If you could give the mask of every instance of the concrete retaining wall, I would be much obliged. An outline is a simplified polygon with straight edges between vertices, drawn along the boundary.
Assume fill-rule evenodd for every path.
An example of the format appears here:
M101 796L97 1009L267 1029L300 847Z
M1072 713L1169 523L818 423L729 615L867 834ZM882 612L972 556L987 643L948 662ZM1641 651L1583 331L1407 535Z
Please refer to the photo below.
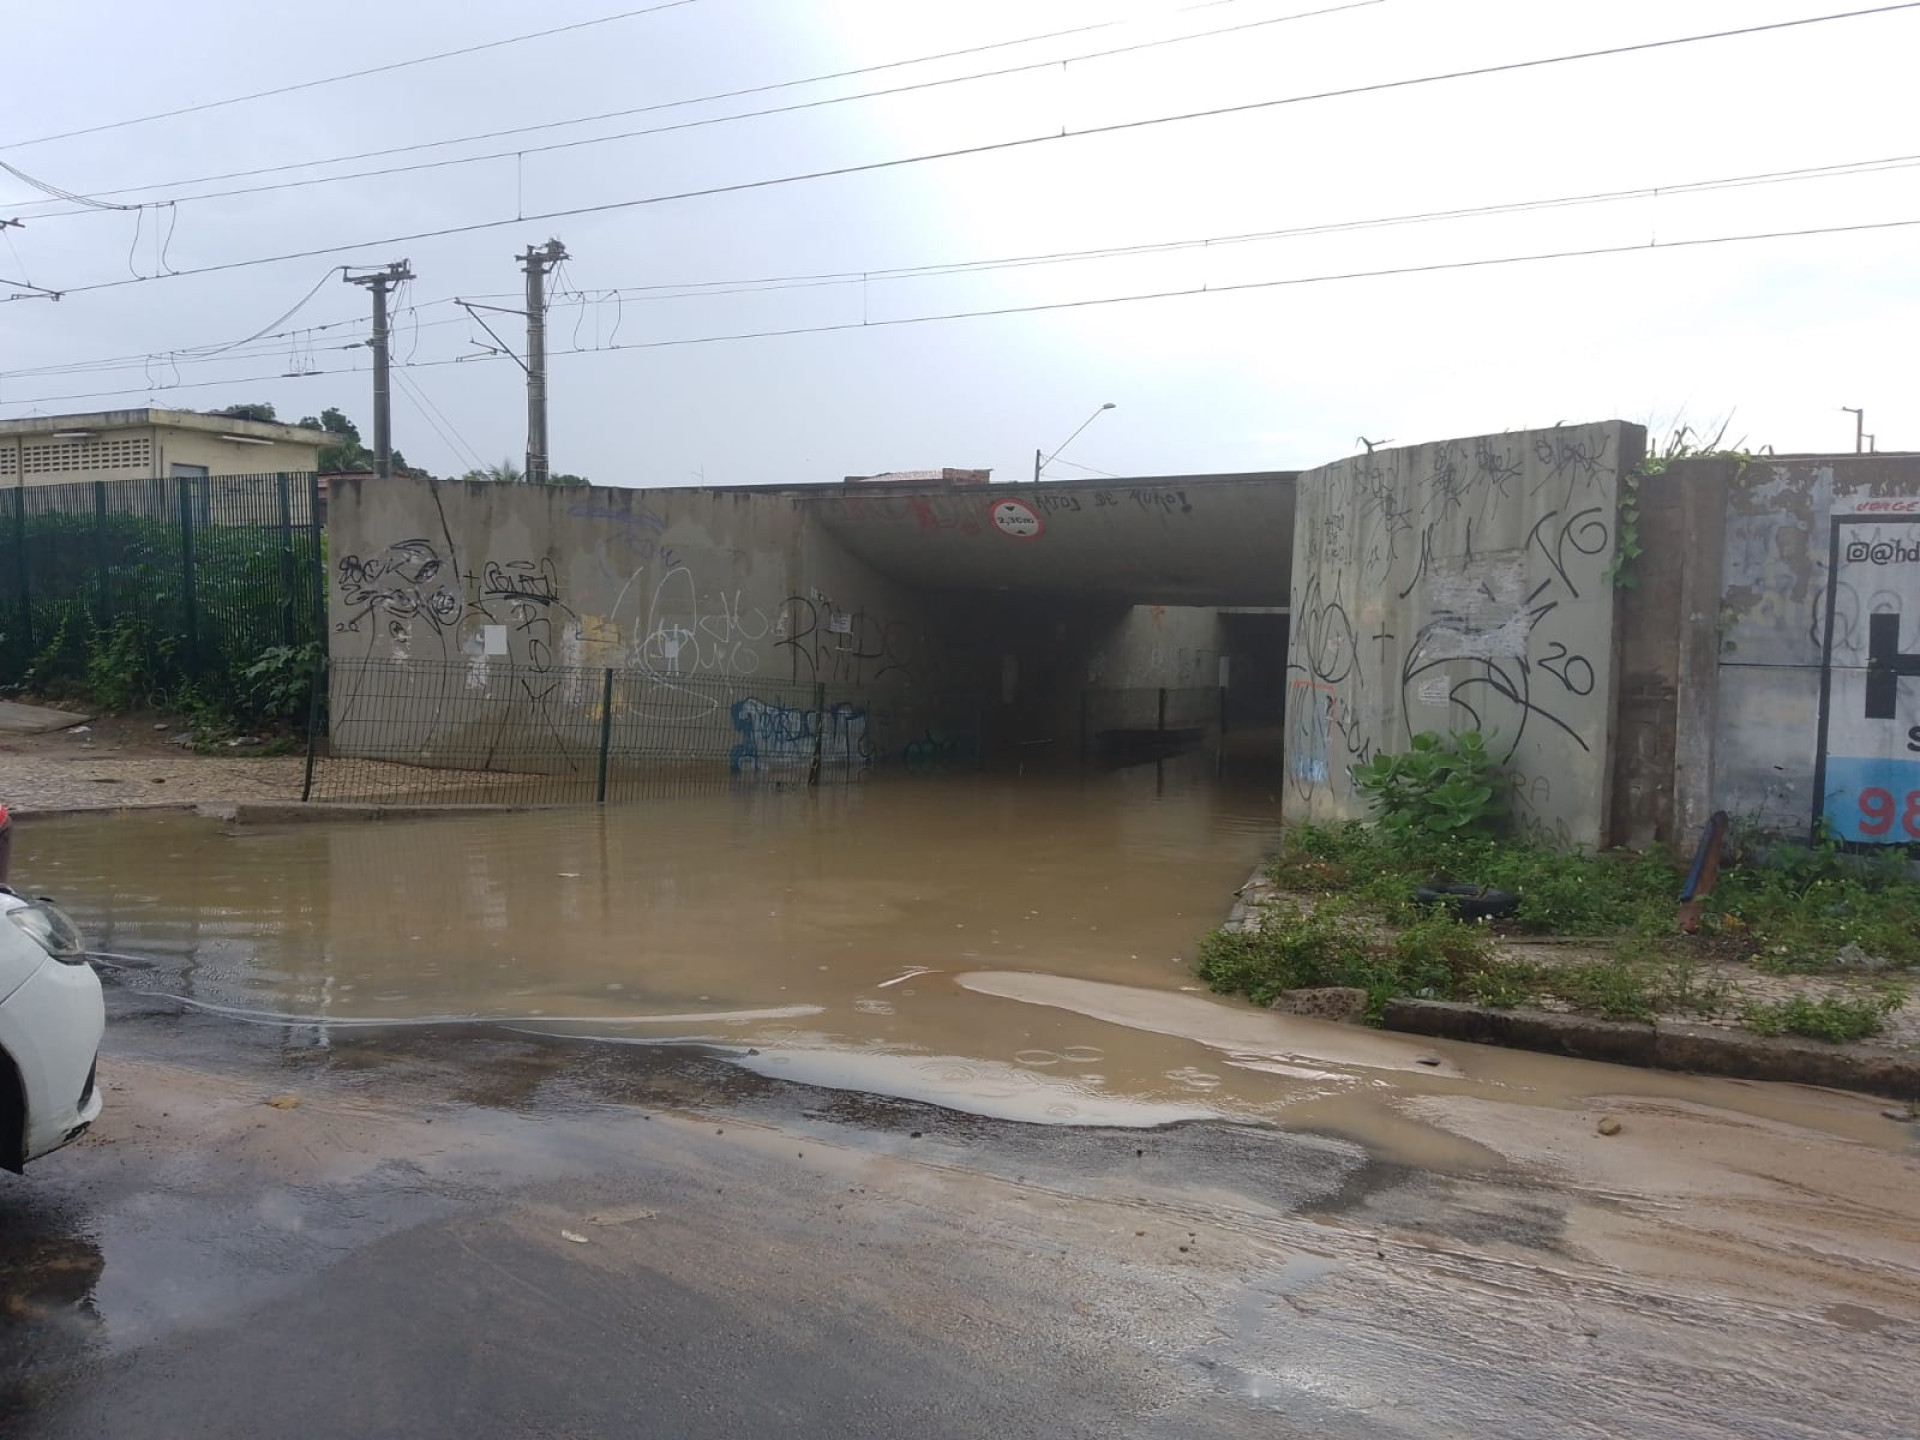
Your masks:
M1619 478L1642 459L1646 433L1638 426L1612 423L1451 441L1355 457L1301 476L1293 549L1285 812L1295 821L1358 817L1366 807L1349 783L1348 768L1382 752L1404 751L1415 732L1479 729L1514 775L1515 820L1524 833L1561 846L1599 846L1607 836L1614 709L1614 588L1607 575L1615 551Z
M1769 458L1707 457L1677 461L1638 490L1642 553L1621 609L1621 742L1615 785L1621 844L1691 846L1715 809L1764 831L1798 837L1807 835L1815 817L1828 590L1835 583L1834 648L1836 686L1828 706L1842 721L1830 738L1830 753L1897 771L1915 760L1908 752L1909 732L1920 723L1920 680L1898 681L1893 716L1867 723L1858 712L1872 615L1900 616L1899 650L1920 650L1920 562L1908 561L1920 529L1920 456L1824 456ZM1829 561L1836 515L1849 536L1891 541L1831 577ZM1908 840L1897 816L1912 785L1896 775L1882 786L1901 798L1886 838Z
M381 661L378 671L337 664L332 700L334 753L417 758L417 734L441 686L416 684L420 704L363 700L369 672L393 689L392 676L426 677L461 666L464 699L507 696L513 713L490 709L485 722L503 738L487 752L495 768L523 768L516 749L538 752L594 746L600 697L593 675L607 668L638 673L657 694L636 698L681 722L697 708L723 733L731 721L710 702L715 693L753 698L756 686L769 688L766 705L792 707L793 687L824 683L839 692L884 697L894 722L910 725L899 700L925 671L930 630L922 607L809 525L792 496L699 488L649 491L400 480L377 482L352 476L335 488L329 526L331 654L336 661ZM441 726L436 744L447 755L473 749Z

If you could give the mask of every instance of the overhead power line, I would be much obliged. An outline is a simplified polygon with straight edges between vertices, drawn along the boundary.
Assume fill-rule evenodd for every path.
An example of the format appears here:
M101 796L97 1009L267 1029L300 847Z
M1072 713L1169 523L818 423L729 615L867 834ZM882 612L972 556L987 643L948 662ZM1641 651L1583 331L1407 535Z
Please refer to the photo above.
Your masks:
M569 302L614 299L670 301L960 275L1113 259L1141 258L1282 240L1666 197L1675 197L1812 180L1870 175L1920 167L1920 153L1686 181L1308 224L1293 227L1067 251L1053 251L906 266L596 288L590 292L568 291ZM185 347L0 371L0 381L69 374L101 374L115 371L280 353L285 345L246 350L257 342L294 339L365 323L357 317L272 333L258 332L228 344ZM458 301L443 299L398 308L395 320L411 315L413 331L465 324L463 316L420 322L418 312ZM302 307L335 272L336 266L291 310L270 325L277 324ZM473 299L517 298L519 292L472 295ZM358 339L330 347L345 350L364 346Z
M879 89L534 146L197 193L173 198L164 203L181 204L514 159L908 94L1091 62L1376 6L1387 0L1347 0L1340 4L1094 51ZM696 105L753 91L736 91L512 130L498 131L343 157L291 163L200 178L97 191L92 194L121 196L311 168L432 148L440 148L535 131ZM20 211L36 219L64 218L105 206L62 191L60 197L82 205L76 210ZM868 67L869 71L943 59L965 51ZM764 92L817 82L812 78L755 88ZM1128 22L1112 21L1041 37L1052 38ZM1031 43L1019 40L974 47L974 51Z
M411 68L622 21L695 4L701 0L662 0L662 3L518 35L334 75L81 128L0 143L0 150L14 150L148 123L314 89L347 81Z
M637 286L604 287L598 292L630 299L689 299L955 275L1215 249L1272 241L1628 201L1684 196L1818 179L1870 175L1920 167L1920 153L1701 180L1398 214L1194 238L919 265L700 282L656 282Z
M1244 114L1317 101L1366 95L1679 47L1730 38L1783 31L1842 20L1920 9L1920 0L1896 4L1463 69L1118 122L785 175L554 210L178 269L154 275L67 286L62 293L71 295L331 255L378 246L390 246L502 228L754 191L792 184L878 172L937 161L1006 152L1073 139L1129 133L1163 125Z
M1920 227L1920 217L1902 219L1563 250L1174 288L1117 295L815 325L633 342L556 351L552 355L588 355L739 342L1104 307L1113 305L1203 297L1324 284L1491 269L1508 266L1633 254L1652 255L1742 243L1885 232ZM263 375L186 383L178 386L109 390L23 398L6 404L34 405L176 389L232 387L291 377ZM416 361L402 368L417 369L486 362L507 357L488 355ZM313 376L358 373L360 366L308 372Z

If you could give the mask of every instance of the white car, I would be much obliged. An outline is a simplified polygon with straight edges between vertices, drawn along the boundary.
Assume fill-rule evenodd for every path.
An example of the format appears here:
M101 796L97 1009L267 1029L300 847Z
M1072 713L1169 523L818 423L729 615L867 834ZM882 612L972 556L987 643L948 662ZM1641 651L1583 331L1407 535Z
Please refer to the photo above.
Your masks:
M104 1004L99 981L87 960L79 930L65 913L47 901L27 901L0 884L0 1016L0 1168L19 1173L25 1164L71 1141L87 1129L102 1110L96 1082L97 1053L104 1030Z

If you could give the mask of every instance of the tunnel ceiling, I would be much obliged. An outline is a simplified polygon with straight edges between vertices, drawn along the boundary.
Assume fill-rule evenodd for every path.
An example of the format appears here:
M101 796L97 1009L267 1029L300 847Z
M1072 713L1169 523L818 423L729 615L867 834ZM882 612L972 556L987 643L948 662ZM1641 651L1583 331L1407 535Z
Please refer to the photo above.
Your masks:
M928 589L1053 594L1145 604L1278 607L1288 604L1296 479L1292 473L1271 473L986 485L864 483L803 498L825 529L859 559L900 583Z

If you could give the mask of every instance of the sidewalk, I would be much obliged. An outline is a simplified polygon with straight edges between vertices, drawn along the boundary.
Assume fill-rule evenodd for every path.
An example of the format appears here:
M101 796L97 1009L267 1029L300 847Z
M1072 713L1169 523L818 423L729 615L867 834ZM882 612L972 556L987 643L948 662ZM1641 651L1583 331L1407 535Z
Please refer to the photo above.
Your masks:
M28 734L11 728L0 734L0 799L14 815L80 810L190 806L208 802L295 801L299 798L304 768L304 756L248 756L237 746L232 756L200 756L176 743L185 726L176 716L136 715L91 719L79 727ZM10 712L29 708L10 703Z

